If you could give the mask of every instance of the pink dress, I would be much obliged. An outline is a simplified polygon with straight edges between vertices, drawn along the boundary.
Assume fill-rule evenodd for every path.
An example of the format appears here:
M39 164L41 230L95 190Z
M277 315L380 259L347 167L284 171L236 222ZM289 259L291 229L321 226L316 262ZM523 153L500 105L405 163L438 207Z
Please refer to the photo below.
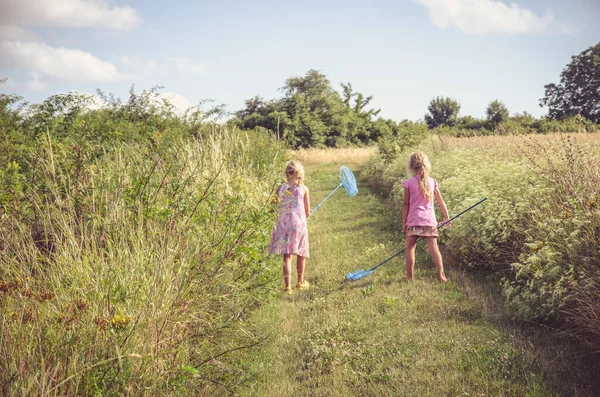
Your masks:
M420 188L420 179L416 176L403 182L403 187L409 192L409 211L407 215L406 224L407 228L406 232L406 236L438 237L437 222L434 208L433 197L435 189L438 185L437 181L431 177L427 177L428 183L433 200L427 200L423 195Z
M278 193L279 199L277 223L271 237L269 253L281 255L286 254L292 254L305 257L309 257L309 247L307 223L304 205L304 190L302 186L296 186L291 192L289 184L283 184L279 189Z

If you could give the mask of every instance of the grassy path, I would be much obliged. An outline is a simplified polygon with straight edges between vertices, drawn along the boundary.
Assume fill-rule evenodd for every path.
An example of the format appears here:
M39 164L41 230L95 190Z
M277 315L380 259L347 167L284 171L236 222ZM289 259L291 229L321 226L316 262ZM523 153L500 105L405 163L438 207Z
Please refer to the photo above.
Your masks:
M350 271L369 268L402 248L404 239L393 227L395 220L385 210L379 199L359 183L359 194L351 199L340 190L309 221L311 257L308 261L307 280L311 281L311 288L276 300L259 311L255 319L263 330L272 335L265 343L249 352L242 365L250 382L238 394L252 396L543 396L550 394L544 389L542 378L525 365L522 355L508 336L492 326L453 282L442 285L437 282L432 264L421 255L417 257L416 282L402 281L404 261L402 257L387 263L367 278L352 283L344 281L344 275ZM339 165L306 166L312 202L316 204L337 185ZM358 166L347 164L356 171Z

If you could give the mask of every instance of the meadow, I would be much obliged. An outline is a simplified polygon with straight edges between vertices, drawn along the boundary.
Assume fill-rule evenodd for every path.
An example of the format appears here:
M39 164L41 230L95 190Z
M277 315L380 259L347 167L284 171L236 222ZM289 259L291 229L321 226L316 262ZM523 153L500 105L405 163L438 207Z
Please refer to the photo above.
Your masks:
M3 395L266 395L393 395L592 396L598 393L600 262L600 146L597 133L512 134L466 137L407 124L375 146L290 150L263 128L250 131L212 123L199 113L182 118L161 107L152 107L146 93L93 112L73 110L80 98L56 95L24 117L5 108L0 125L4 141L0 149L0 385ZM489 200L441 232L440 243L452 282L440 286L422 246L418 251L417 282L401 282L404 262L401 256L358 283L344 281L345 273L374 265L404 247L399 218L407 155L417 149L427 152L451 214L458 212L485 197ZM311 250L307 276L312 288L287 296L282 295L281 258L268 255L267 245L276 215L271 194L282 179L286 159L296 158L304 163L314 206L339 184L338 168L344 163L357 173L360 191L355 198L338 191L310 220Z
M598 392L597 348L593 332L587 333L577 327L594 326L567 320L566 308L552 316L543 315L544 306L529 302L528 310L537 316L525 316L507 291L507 286L521 281L515 269L518 258L527 258L528 251L516 251L511 232L501 229L513 227L523 216L515 202L537 195L535 191L523 196L523 186L543 188L545 179L528 168L531 161L543 157L544 170L556 170L563 154L557 148L585 150L593 158L597 155L598 141L594 134L572 136L455 138L446 136L429 136L416 148L429 152L433 162L433 176L438 179L451 213L456 213L484 197L489 200L443 230L440 239L450 283L440 286L424 246L418 247L416 282L403 281L404 261L402 256L382 266L373 275L355 282L347 282L343 276L348 272L371 267L394 254L404 246L399 219L401 200L397 188L406 177L403 156L388 164L374 150L365 163L361 155L366 149L339 151L336 156L330 149L292 152L293 158L302 158L307 165L308 181L313 199L321 200L335 185L340 164L350 165L359 179L359 195L353 198L341 194L331 199L311 219L311 254L308 277L313 284L310 289L270 302L251 319L271 335L264 344L240 353L233 361L242 367L247 382L234 393L244 395L278 395L335 396L354 395L385 396L389 395L592 396ZM541 148L554 149L556 157L549 158ZM498 214L511 219L498 219Z
M430 153L435 174L451 212L488 196L489 200L468 224L461 222L449 229L445 240L446 254L452 261L467 269L489 271L501 279L503 293L510 309L516 317L528 320L561 322L579 337L596 346L600 341L599 324L592 314L598 312L599 272L600 205L597 186L600 181L600 147L596 134L554 134L549 136L531 135L460 139L434 135L421 143L423 150ZM404 159L390 161L375 158L367 167L372 180L387 195L396 211L401 207L401 179L406 175Z

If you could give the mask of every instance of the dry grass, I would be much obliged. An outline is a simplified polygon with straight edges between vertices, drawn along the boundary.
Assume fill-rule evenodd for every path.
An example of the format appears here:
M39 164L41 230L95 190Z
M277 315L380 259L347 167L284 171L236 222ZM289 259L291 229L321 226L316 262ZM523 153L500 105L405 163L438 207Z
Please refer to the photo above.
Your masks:
M306 165L311 164L329 164L333 163L342 164L346 163L363 164L378 150L374 145L369 147L328 148L322 149L312 148L308 149L292 150L288 151L288 157L299 161Z
M463 137L459 138L457 137L434 135L431 139L431 144L438 148L445 149L462 149L506 152L507 153L513 153L523 146L523 142L530 142L538 144L559 144L566 139L570 139L576 144L586 148L593 148L598 149L600 146L600 134L596 133L582 133L560 134L540 134L493 136Z
M187 142L162 151L140 145L124 145L98 161L81 164L80 172L70 173L50 140L38 166L47 190L30 188L24 200L12 200L0 223L0 395L24 396L85 395L222 395L239 377L222 372L230 370L211 358L251 345L261 338L244 327L242 320L254 306L268 299L274 273L272 260L264 250L264 234L271 232L272 216L266 207L275 173L281 169L279 146L269 146L275 141L246 140L243 135L224 130L197 142Z

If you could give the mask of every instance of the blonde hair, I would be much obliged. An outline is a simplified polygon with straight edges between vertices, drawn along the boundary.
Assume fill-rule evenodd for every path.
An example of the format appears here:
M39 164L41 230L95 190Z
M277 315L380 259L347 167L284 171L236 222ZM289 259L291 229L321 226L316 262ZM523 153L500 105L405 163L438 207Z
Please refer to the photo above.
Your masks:
M285 174L289 181L291 177L298 186L304 183L304 169L302 165L299 161L289 161L286 166Z
M423 195L426 200L431 201L433 197L430 186L428 182L428 175L431 171L431 165L426 155L422 152L413 152L410 156L407 164L407 168L412 174L419 177L419 183L420 189Z

